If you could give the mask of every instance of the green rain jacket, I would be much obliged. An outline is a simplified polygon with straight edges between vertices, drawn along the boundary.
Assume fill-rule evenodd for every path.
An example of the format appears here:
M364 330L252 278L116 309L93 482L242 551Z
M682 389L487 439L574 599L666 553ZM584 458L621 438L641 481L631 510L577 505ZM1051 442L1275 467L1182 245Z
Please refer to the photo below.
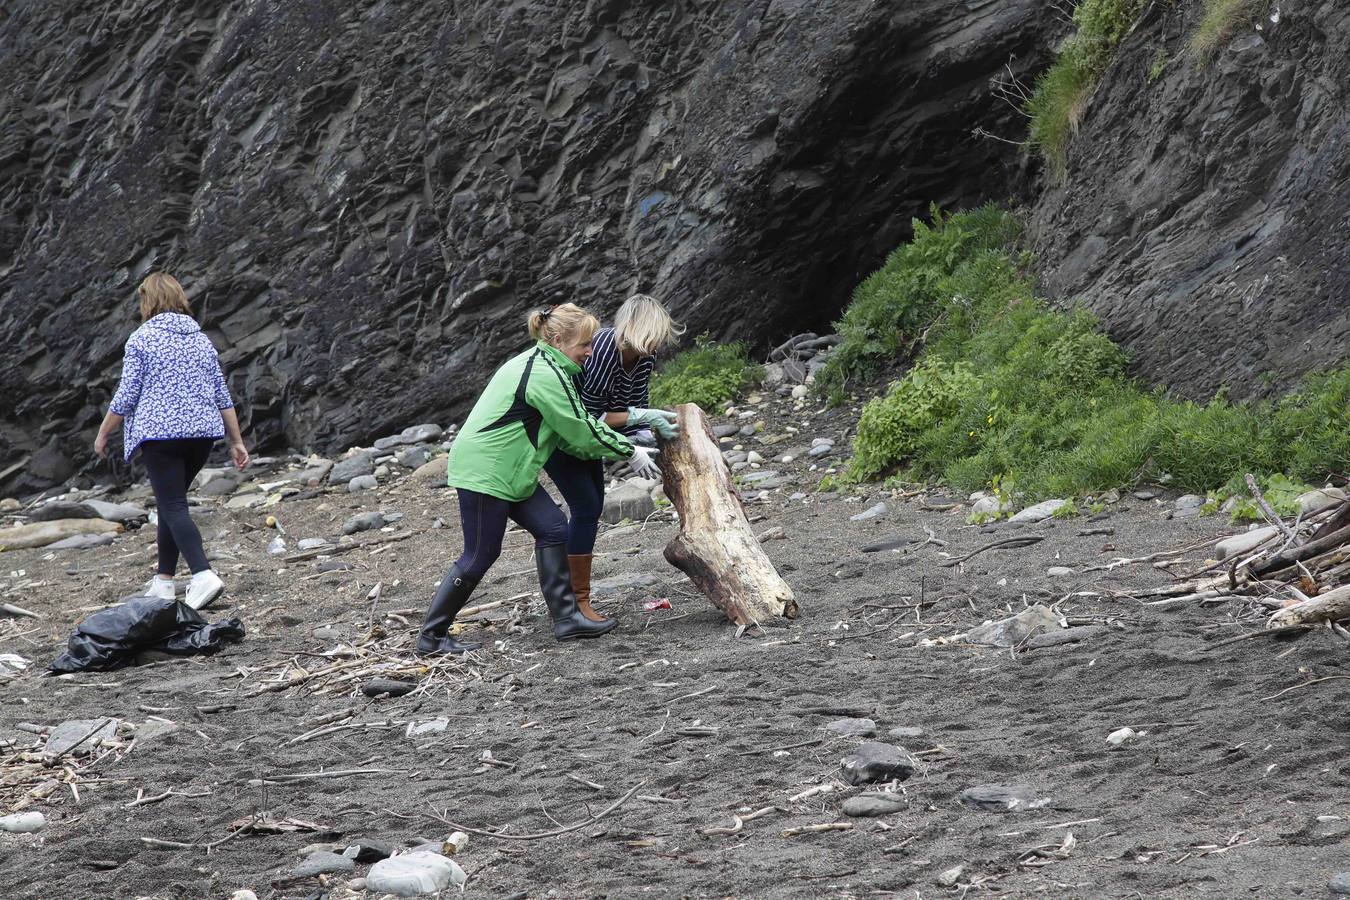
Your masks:
M537 486L539 472L557 447L562 446L569 454L584 459L629 459L635 450L630 440L587 413L572 378L583 370L556 348L542 341L506 362L493 375L453 443L448 460L448 484L517 503L531 497Z

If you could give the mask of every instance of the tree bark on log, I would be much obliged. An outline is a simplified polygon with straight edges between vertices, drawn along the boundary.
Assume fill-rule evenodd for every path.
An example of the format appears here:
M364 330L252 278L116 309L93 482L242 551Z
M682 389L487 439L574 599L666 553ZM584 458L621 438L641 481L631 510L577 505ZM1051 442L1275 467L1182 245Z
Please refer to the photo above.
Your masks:
M1302 624L1315 624L1325 621L1336 621L1350 617L1350 585L1344 585L1310 599L1278 611L1270 619L1267 624L1268 628Z
M666 494L680 515L680 534L669 542L664 551L665 559L686 574L710 600L736 625L764 623L778 617L795 618L799 612L793 592L766 556L744 513L743 503L703 411L694 403L677 406L681 436L677 441L663 441L659 459Z
M1251 566L1249 570L1254 576L1261 577L1271 575L1298 562L1311 558L1350 542L1350 525L1324 535L1301 546L1292 548Z

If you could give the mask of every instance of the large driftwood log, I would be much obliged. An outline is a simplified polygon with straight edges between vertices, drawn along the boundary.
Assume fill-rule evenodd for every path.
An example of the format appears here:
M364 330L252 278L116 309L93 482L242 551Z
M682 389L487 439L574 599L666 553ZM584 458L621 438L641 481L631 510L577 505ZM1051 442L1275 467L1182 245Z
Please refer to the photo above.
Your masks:
M1315 624L1324 621L1337 621L1350 617L1350 585L1345 585L1276 612L1269 620L1267 627L1272 628L1302 624Z
M736 624L764 623L778 617L796 618L798 611L793 592L767 558L745 515L742 502L703 411L694 403L677 406L681 431L680 440L664 442L659 457L664 479L664 490L680 515L680 534L669 542L664 551L665 559L689 576L704 594Z

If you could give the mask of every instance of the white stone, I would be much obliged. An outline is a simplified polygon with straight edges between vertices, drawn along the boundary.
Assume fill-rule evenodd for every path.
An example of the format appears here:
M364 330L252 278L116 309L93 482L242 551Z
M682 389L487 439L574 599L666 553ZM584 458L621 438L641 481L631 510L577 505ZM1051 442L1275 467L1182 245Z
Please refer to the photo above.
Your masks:
M1299 496L1297 501L1302 512L1306 515L1310 515L1340 504L1345 501L1347 495L1345 491L1339 488L1324 488L1319 490L1309 491Z
M1147 731L1137 731L1129 727L1123 727L1114 731L1106 738L1106 742L1114 747L1118 747L1127 742L1146 735Z
M756 451L752 450L747 455L746 461L752 464L762 463L764 461L764 457Z
M46 820L42 813L38 812L26 812L0 817L0 831L15 833L35 833L45 828Z
M1266 526L1220 540L1215 547L1215 560L1222 560L1241 555L1246 553L1265 541L1275 536L1280 531L1274 526Z
M1052 517L1055 511L1070 502L1063 499L1053 499L1044 501L1022 510L1011 517L1010 521L1015 523L1022 522L1038 522Z
M401 897L409 897L438 892L452 886L464 885L468 876L457 863L443 856L427 852L415 852L389 858L375 863L366 876L367 893L377 894L386 893Z
M1054 577L1064 577L1074 575L1074 569L1062 566L1052 566L1047 568L1046 572L1047 576Z
M792 397L795 399L805 399L810 391L806 385L796 385L792 391Z

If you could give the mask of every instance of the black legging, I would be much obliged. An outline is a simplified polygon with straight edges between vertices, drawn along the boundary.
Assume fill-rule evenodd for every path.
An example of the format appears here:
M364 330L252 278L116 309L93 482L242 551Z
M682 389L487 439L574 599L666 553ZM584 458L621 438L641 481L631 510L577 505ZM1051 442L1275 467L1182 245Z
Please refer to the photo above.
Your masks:
M585 555L593 552L598 529L599 518L603 509L605 490L604 463L599 460L582 460L560 449L552 454L544 468L563 496L569 509L567 547L570 555Z
M208 437L165 440L146 440L138 447L156 498L158 512L158 574L172 577L176 571L180 552L193 574L210 568L199 531L189 514L186 493L192 481L205 464L214 441Z
M537 486L535 492L524 501L511 502L482 493L460 488L458 492L461 520L464 536L464 552L456 563L462 575L480 580L499 557L508 517L534 535L536 548L561 545L567 541L567 521L560 509L542 486Z

